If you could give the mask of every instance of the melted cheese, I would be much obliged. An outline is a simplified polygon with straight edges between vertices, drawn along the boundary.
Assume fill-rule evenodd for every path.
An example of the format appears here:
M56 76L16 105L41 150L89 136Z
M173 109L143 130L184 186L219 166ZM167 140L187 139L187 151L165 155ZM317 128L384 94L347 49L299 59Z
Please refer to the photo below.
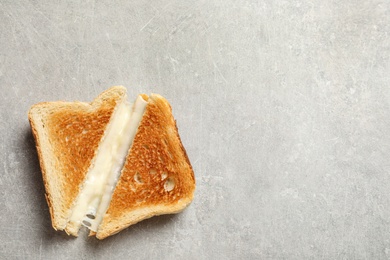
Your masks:
M117 107L108 126L104 137L99 147L93 164L86 175L86 180L79 195L76 200L69 222L74 223L78 226L83 225L96 232L99 225L109 205L114 190L124 164L128 152L132 144L139 125L146 107L147 103L140 95L132 108L126 97Z

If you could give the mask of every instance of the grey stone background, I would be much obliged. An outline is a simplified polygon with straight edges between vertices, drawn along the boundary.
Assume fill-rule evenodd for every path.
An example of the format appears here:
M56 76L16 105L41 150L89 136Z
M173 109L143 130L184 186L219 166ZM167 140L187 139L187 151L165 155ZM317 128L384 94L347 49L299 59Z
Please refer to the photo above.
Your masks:
M390 73L390 1L368 0L329 1L313 0L272 1L218 0L183 1L177 0L137 1L74 1L2 0L0 4L0 144L0 259L390 259ZM183 142L194 167L197 183L195 198L191 206L179 215L156 217L133 226L117 235L102 241L87 237L84 231L76 240L52 229L35 148L27 118L27 111L32 104L43 101L64 100L90 101L101 92L113 85L125 85L131 95L154 92L162 94L171 102Z

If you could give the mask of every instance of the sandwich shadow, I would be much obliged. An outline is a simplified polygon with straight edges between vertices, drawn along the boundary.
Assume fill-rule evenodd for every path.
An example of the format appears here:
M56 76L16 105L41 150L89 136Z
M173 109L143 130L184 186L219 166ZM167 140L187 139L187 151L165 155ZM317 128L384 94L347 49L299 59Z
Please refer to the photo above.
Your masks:
M29 199L31 204L35 205L36 211L33 212L37 214L33 219L38 220L35 224L37 232L39 232L42 239L47 243L55 243L62 240L66 240L71 239L65 232L59 232L53 229L51 222L50 213L46 200L45 195L45 188L43 182L39 161L34 139L32 133L31 129L29 127L24 130L23 140L21 140L21 146L25 154L24 158L26 161L24 162L26 166L25 168L28 179L28 185L30 185L28 190L30 194L27 199Z

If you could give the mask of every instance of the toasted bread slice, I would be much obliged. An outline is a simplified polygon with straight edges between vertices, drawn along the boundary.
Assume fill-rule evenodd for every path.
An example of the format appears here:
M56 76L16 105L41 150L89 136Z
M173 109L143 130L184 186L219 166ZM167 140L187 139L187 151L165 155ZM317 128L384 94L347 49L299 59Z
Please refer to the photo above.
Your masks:
M182 210L192 201L195 188L195 180L193 171L185 150L182 145L169 103L161 95L153 94L149 97L143 94L143 97L148 103L123 169L119 180L113 193L109 207L96 234L97 239L102 239L114 234L133 224L156 215L177 213Z
M28 116L36 143L41 168L46 191L46 197L50 211L53 228L57 230L61 230L65 229L72 205L79 192L85 176L105 131L106 127L117 104L126 95L126 89L123 87L113 87L99 95L92 103L76 102L48 102L36 104L30 108ZM77 231L73 231L72 235L77 235Z

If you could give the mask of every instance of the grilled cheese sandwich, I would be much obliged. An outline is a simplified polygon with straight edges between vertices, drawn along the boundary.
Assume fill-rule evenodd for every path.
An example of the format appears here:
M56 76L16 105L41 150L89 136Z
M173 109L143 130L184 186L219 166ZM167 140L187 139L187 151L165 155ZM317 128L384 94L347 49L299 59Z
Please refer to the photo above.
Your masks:
M125 87L113 87L102 94L90 104L82 103L81 108L74 112L74 107L81 104L69 102L65 105L61 102L41 103L33 106L29 112L29 119L36 142L49 206L51 212L53 227L76 236L82 224L88 228L101 239L113 234L143 219L158 215L180 212L192 201L195 184L194 174L186 153L181 143L169 103L161 96L153 94L149 97L145 94L139 95L133 106L128 101ZM61 130L49 130L58 128L56 123L65 119L67 114L81 118L78 122L67 125L69 133L64 137ZM72 167L72 163L77 162L81 167ZM159 174L166 178L154 178ZM72 181L77 181L78 185L71 185ZM98 125L91 127L91 122Z

